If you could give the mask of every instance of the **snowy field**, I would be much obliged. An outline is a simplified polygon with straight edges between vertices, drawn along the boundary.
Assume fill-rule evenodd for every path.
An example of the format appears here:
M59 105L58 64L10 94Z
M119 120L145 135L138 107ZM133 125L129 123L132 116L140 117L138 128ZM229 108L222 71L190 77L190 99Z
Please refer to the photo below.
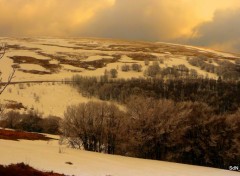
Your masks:
M25 113L29 110L34 110L46 117L50 115L57 116L63 118L66 107L75 104L86 102L90 100L94 101L96 99L89 99L83 96L74 88L64 84L58 83L38 83L40 84L32 83L25 83L23 84L16 84L8 86L7 90L1 95L1 102L6 103L10 102L21 103L23 104L24 108L19 109L20 112L25 112Z
M240 172L235 172L211 168L195 166L173 163L150 160L146 160L126 157L103 154L72 149L64 147L61 147L61 153L59 153L59 149L58 140L44 141L26 141L28 140L14 141L0 140L0 164L9 165L7 164L23 162L32 166L37 169L45 171L52 171L69 175L82 176L239 176ZM48 137L51 137L58 139L58 136L51 136ZM67 162L73 163L71 165L67 164Z

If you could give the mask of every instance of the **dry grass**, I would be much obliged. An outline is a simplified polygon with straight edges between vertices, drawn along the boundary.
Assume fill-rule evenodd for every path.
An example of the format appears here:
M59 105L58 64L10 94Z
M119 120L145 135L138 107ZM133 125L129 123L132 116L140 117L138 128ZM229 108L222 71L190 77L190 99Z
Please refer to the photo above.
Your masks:
M56 64L51 64L50 65L49 60L41 60L33 57L25 56L11 56L10 58L13 60L14 64L34 64L39 65L50 71L51 73L55 73L58 72L61 67L60 65ZM49 72L37 71L32 71L21 69L20 71L28 72L34 74L49 74Z
M30 48L25 46L21 46L16 44L14 45L9 45L8 43L7 47L8 49L21 50L27 50L34 51L41 50L38 48Z
M128 54L127 56L133 59L133 60L142 61L147 60L151 61L155 61L159 58L158 57L151 54L145 53L135 53L133 54Z
M14 110L27 109L24 105L23 107L23 104L20 102L9 100L7 100L7 104L6 104L5 108Z
M35 133L31 133L19 131L14 131L2 129L0 129L0 139L9 140L21 140L19 139L28 140L49 140L52 138L49 138L44 135Z

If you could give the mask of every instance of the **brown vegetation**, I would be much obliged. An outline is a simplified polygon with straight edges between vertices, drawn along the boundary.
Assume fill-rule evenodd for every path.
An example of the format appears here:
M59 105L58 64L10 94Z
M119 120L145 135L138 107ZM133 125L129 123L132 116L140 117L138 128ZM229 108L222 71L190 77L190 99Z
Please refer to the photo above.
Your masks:
M66 53L59 53L58 55L48 54L42 52L38 52L39 55L45 56L50 58L53 59L57 60L59 62L58 66L60 64L64 64L73 66L75 67L88 69L89 67L100 68L104 67L108 61L106 60L102 60L87 62L81 61L81 59L86 59L86 56L76 56L76 54L73 58L71 54L66 56ZM71 59L68 59L67 56L70 57L72 57ZM114 62L113 60L112 62Z
M48 140L52 138L49 138L41 134L34 133L30 133L19 131L14 131L2 129L0 129L0 139L9 140L18 140L22 139L27 140Z
M133 59L134 60L140 61L144 61L146 59L152 61L156 61L158 57L151 54L145 53L135 53L133 54L128 54L127 56Z
M0 175L3 176L64 176L63 174L59 174L51 172L45 172L39 171L29 166L24 164L25 163L21 163L17 164L12 164L8 166L6 166L0 165Z
M61 120L59 117L51 116L50 116L46 118L42 118L42 116L36 112L32 112L31 110L28 114L20 114L19 112L11 111L9 112L8 112L0 122L0 127L7 128L16 129L16 130L32 132L44 133L55 134L59 134L59 124Z
M18 45L17 44L13 45L8 44L7 47L8 49L21 50L37 51L41 49L39 48L32 48L24 46Z
M16 110L25 109L26 111L27 108L25 106L24 107L22 103L16 101L8 100L6 105L5 108L8 109Z
M25 73L35 74L39 75L43 75L52 74L51 72L47 71L42 71L34 70L30 70L18 69L18 71L21 71Z
M14 64L36 64L41 66L48 70L52 73L58 72L61 67L59 64L50 64L49 61L51 60L41 60L33 57L25 56L11 56L10 58L13 60ZM38 74L38 72L30 72L33 74ZM45 74L49 74L49 72L45 72L47 73L43 73Z

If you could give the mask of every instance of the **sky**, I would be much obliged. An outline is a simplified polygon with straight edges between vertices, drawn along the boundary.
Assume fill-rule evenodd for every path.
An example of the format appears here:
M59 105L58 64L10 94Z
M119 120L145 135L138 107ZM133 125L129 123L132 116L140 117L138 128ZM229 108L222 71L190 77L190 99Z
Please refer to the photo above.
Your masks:
M240 0L0 0L0 36L21 37L36 37L40 36L63 37L92 37L136 40L157 41L179 43L213 48L233 52L240 52Z

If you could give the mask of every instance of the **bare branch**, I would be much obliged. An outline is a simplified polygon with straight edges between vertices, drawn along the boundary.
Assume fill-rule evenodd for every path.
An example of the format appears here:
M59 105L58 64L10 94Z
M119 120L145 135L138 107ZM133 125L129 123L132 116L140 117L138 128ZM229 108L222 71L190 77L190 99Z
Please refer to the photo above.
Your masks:
M6 48L6 44L4 44L1 46L0 53L0 59L4 57L3 56L5 55Z
M0 96L2 94L7 87L11 82L14 76L16 69L17 68L13 68L13 70L11 74L10 74L6 83L4 83L2 82L2 78L0 77L0 82L0 86L4 86L3 87L0 91ZM3 58L4 55L6 50L6 44L2 44L0 51L0 59ZM1 76L1 72L0 71L0 75Z
M11 82L12 78L13 79L16 69L14 68L13 67L13 71L9 77L8 80L3 87L1 91L0 89L0 96L2 94L7 87Z

